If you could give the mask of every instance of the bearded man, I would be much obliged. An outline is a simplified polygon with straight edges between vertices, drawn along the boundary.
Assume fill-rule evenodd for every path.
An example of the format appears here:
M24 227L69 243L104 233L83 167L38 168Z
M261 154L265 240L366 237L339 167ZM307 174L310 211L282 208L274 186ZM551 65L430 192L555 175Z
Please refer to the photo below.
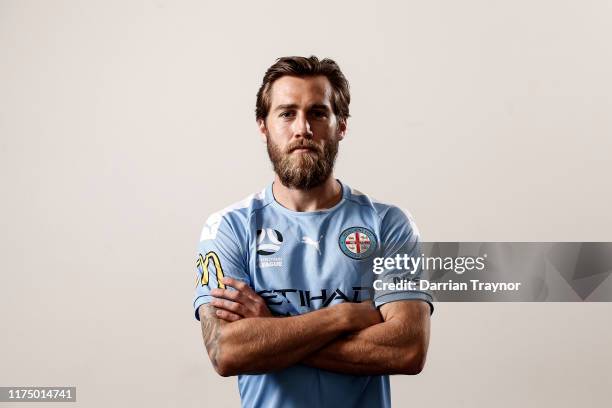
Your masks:
M196 264L197 279L194 306L196 319L200 320L205 345L214 369L222 376L238 376L242 407L390 407L389 374L418 374L424 366L429 341L430 315L434 308L430 294L416 290L373 290L374 279L390 282L406 279L418 280L420 274L391 268L378 275L372 272L372 260L376 257L392 258L399 255L420 256L418 230L409 215L395 206L378 202L333 177L333 169L339 143L346 136L350 98L348 82L334 60L312 57L281 57L266 72L257 95L256 120L275 172L274 181L261 191L210 216L202 232Z

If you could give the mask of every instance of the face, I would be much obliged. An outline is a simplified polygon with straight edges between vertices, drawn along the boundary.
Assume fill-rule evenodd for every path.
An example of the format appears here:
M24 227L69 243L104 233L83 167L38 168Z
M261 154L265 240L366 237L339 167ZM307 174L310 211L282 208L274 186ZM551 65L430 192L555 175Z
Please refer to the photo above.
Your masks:
M324 76L300 78L291 76L283 76L272 84L270 109L267 118L258 122L263 141L267 144L267 150L275 171L284 185L290 188L306 190L319 186L329 178L332 173L334 162L337 154L339 141L343 138L346 131L346 122L338 119L332 111L331 99L333 91L328 79Z

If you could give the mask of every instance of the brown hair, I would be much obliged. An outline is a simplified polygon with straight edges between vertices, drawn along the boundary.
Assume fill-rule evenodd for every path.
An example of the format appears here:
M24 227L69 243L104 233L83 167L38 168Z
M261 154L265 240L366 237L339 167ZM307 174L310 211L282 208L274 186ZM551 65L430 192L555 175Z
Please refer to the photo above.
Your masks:
M348 82L335 61L327 58L320 60L315 56L306 57L294 56L278 58L276 62L267 70L264 76L262 84L259 89L257 95L255 114L257 120L261 119L265 120L269 112L271 100L271 92L272 84L278 79L284 76L306 77L322 75L327 77L332 87L333 91L331 104L334 114L344 121L350 116L349 113L350 95Z

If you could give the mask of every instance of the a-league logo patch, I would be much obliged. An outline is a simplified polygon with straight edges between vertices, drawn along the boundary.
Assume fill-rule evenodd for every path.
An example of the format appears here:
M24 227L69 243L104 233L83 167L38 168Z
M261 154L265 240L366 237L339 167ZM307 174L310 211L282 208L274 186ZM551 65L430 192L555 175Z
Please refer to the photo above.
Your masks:
M279 250L281 246L283 241L283 237L280 231L270 228L265 228L257 230L257 245L256 249L258 255L271 255L275 253Z
M375 234L370 230L364 227L352 227L345 230L340 234L339 243L340 248L344 254L353 259L363 259L369 257L375 252L377 245L377 240Z

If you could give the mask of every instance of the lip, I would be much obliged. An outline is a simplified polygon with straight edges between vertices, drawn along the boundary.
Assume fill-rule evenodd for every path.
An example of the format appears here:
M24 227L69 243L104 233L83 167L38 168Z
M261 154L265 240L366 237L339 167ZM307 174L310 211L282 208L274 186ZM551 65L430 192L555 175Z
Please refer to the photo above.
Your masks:
M298 153L315 152L315 150L310 148L296 148L291 151L291 153L297 152Z

